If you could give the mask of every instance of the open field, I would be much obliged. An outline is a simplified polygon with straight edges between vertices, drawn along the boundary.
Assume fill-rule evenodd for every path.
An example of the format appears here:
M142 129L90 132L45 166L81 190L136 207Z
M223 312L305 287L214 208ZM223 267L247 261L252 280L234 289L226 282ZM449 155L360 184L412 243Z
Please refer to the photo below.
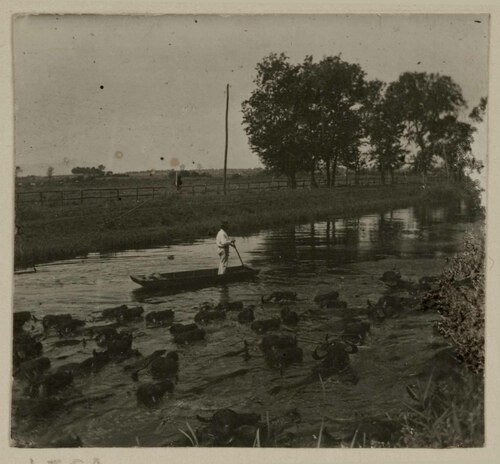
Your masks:
M405 185L338 188L334 190L264 190L256 192L232 192L226 196L210 194L200 196L174 195L163 198L125 204L112 200L96 205L89 204L65 206L54 208L37 205L19 205L16 209L16 224L21 228L15 244L15 267L25 267L44 262L84 255L90 252L101 252L160 246L181 240L188 241L197 238L215 236L222 217L227 218L231 223L230 234L242 235L284 223L306 222L331 216L357 214L374 211L380 208L397 207L424 202L440 201L462 195L459 189L451 185L438 185L425 189L420 185Z

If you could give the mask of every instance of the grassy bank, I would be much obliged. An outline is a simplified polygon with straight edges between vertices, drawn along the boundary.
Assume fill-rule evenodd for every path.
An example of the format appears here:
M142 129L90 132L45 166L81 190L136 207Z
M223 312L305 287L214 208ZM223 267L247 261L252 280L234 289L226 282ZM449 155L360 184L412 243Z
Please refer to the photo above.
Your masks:
M230 231L231 235L245 235L266 228L289 223L297 223L317 220L331 216L349 216L426 202L439 202L462 197L466 194L463 189L452 185L436 185L425 189L418 185L396 185L357 188L353 187L336 189L264 191L258 192L234 192L225 197L221 195L186 196L181 194L134 204L114 201L92 205L88 204L61 207L19 206L16 210L16 223L21 229L21 234L17 236L15 247L15 266L21 267L84 255L89 252L105 252L159 246L175 242L215 236L222 218L227 218L231 223Z

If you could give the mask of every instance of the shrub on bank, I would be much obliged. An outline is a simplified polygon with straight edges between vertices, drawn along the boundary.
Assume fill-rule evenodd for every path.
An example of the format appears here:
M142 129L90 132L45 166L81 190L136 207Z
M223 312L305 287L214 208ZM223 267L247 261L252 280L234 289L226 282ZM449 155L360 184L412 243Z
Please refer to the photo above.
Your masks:
M452 259L449 266L441 276L438 288L428 293L422 303L422 308L436 310L440 313L441 317L437 324L438 331L449 341L462 365L458 376L442 375L440 381L434 381L432 374L426 384L407 389L414 404L409 405L403 421L401 445L408 447L478 447L484 445L484 367L485 279L485 238L483 229L479 228L475 233L468 232L465 236L462 251Z
M484 368L484 332L485 310L484 306L485 294L485 241L484 234L482 229L475 234L467 233L464 240L463 251L453 258L448 269L442 274L438 289L429 293L423 300L423 309L436 309L442 316L437 325L439 331L443 336L451 341L457 352L458 357L474 372L481 373Z

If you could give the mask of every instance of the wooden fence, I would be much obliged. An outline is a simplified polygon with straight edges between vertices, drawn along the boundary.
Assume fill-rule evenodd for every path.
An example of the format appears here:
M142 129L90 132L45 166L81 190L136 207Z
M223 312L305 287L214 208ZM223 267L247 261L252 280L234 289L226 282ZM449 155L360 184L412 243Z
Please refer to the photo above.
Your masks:
M76 205L91 201L138 201L148 198L152 199L159 198L164 198L170 195L179 194L170 186L156 186L138 187L98 188L74 190L53 190L16 192L16 204L35 204L55 206L69 204ZM288 181L280 180L264 181L228 182L227 187L227 192L243 192L288 189ZM223 194L223 183L200 183L184 185L181 190L181 194ZM358 184L354 178L344 177L337 179L335 188L355 186L359 187L381 185L380 175L364 175L358 179ZM394 179L394 184L417 184L422 183L422 177L397 174ZM297 183L297 188L310 188L311 184L310 180L300 179ZM444 179L440 176L428 177L425 182L434 183ZM326 181L320 178L317 182L319 188L326 188Z

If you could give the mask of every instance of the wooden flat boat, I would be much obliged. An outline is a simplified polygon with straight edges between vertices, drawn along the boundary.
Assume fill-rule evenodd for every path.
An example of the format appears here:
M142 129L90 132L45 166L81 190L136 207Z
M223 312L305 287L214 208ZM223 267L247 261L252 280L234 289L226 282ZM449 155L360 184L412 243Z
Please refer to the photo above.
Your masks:
M227 267L225 275L218 275L218 269L206 269L191 271L168 273L156 273L145 275L131 275L130 278L136 283L147 289L168 290L180 291L190 288L200 288L214 286L227 283L248 280L257 276L260 270L251 268L247 266L235 266L233 267Z

